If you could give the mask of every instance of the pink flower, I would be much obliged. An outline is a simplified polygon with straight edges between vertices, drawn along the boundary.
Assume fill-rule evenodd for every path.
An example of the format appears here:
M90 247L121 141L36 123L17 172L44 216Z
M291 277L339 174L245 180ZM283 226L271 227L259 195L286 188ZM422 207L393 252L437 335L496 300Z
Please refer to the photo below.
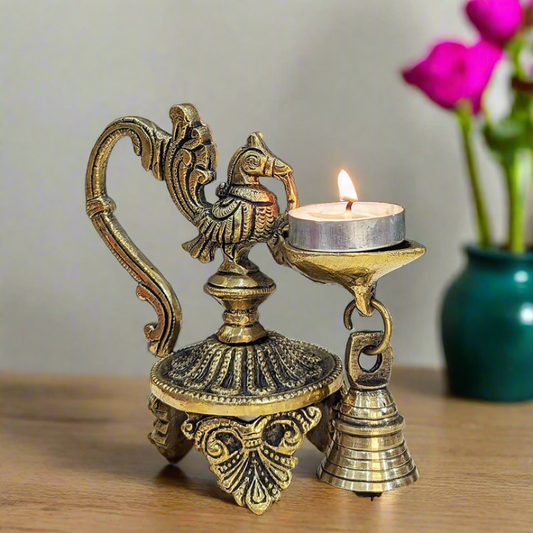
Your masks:
M435 45L427 57L416 64L403 70L402 74L405 81L410 84L417 87L436 103L445 109L454 109L460 101L467 100L471 102L473 113L479 113L482 94L489 81L495 66L504 54L501 49L483 40L472 46L467 46L459 42L443 41Z
M522 7L519 0L470 0L466 5L466 13L468 17L484 39L498 45L502 45L513 37L520 28L522 17Z

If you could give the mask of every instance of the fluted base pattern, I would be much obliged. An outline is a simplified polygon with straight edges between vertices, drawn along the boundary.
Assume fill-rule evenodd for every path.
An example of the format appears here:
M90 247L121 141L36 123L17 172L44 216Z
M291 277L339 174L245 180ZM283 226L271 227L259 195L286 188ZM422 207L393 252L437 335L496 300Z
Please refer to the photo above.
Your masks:
M404 419L399 413L391 395L386 388L362 391L351 388L340 405L339 416L334 420L335 433L326 455L319 467L317 474L320 480L339 488L356 492L377 494L405 486L419 479L419 473L406 445L403 435Z

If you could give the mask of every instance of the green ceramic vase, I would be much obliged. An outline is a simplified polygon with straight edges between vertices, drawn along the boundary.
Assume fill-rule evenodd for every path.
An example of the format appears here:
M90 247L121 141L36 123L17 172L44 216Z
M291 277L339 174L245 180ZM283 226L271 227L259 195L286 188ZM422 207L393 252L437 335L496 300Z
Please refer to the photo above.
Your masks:
M448 289L444 299L441 315L441 332L447 366L450 391L455 395L491 401L506 402L533 399L533 253L515 255L500 249L483 250L476 247L466 247L468 262L464 270Z

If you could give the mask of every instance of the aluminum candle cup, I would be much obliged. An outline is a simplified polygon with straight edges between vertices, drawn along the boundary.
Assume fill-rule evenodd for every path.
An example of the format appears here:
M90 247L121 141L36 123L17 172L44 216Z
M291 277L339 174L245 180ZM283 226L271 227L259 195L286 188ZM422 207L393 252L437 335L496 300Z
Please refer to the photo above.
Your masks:
M372 250L389 247L399 244L405 240L405 225L404 208L396 204L373 202L354 202L349 210L347 201L334 203L314 204L295 209L289 212L289 242L292 246L303 250L329 252L350 252Z

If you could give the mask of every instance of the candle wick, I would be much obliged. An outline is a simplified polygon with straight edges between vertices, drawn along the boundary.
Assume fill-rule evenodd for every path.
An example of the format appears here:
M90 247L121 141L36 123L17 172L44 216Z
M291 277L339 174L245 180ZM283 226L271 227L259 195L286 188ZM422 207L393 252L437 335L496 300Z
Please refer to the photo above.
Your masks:
M345 213L347 213L351 212L354 201L348 201L346 206Z

